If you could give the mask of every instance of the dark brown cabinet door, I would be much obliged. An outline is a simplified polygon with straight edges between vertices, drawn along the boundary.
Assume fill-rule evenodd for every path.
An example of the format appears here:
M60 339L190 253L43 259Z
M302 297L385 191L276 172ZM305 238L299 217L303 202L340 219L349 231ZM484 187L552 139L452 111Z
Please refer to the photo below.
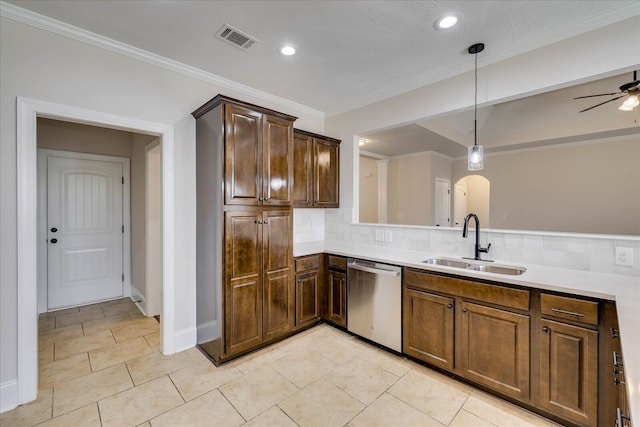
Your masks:
M403 351L407 354L427 362L450 370L454 370L454 308L455 300L451 298L409 289L404 290Z
M291 177L293 173L293 123L290 121L274 117L267 115L263 115L263 146L262 185L263 189L262 196L264 205L275 205L282 206L291 205Z
M225 105L225 204L232 205L236 204L245 205L260 205L262 196L261 178L262 174L262 114L251 110L234 105Z
M314 206L325 208L339 207L339 144L329 141L318 139L314 139Z
M467 378L488 386L502 393L527 402L530 395L530 317L514 313L464 301L461 305L460 318L460 354L459 367L463 375Z
M264 339L270 339L282 335L292 330L294 326L294 302L295 304L293 281L292 230L292 211L264 211L262 219L263 237L264 281Z
M304 326L316 322L320 318L319 305L319 270L313 270L309 272L296 275L296 327Z
M346 314L346 274L344 273L333 271L329 271L328 292L328 311L327 316L328 320L342 327L346 327L347 323Z
M540 406L564 418L585 426L597 426L598 396L598 332L584 328L553 321L542 319L541 323L540 346Z
M250 349L262 342L262 251L262 233L261 216L257 210L237 212L225 212L225 354L231 354Z
M313 207L313 141L311 137L294 133L293 166L293 203L294 207Z

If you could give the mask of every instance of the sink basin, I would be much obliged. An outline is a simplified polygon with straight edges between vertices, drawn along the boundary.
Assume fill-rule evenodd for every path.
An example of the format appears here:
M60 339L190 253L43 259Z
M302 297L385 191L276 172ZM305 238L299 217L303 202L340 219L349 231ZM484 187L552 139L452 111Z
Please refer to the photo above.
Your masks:
M433 259L428 259L422 262L428 264L445 266L450 267L462 268L466 268L471 265L466 262L462 261L446 259L438 258L431 258Z
M466 268L476 271L488 272L492 273L508 275L520 275L526 271L526 268L520 267L510 267L493 265L475 264L471 264Z
M527 269L523 267L516 267L493 265L469 263L464 261L442 258L434 258L421 261L427 264L466 269L483 272L486 272L505 275L522 275Z

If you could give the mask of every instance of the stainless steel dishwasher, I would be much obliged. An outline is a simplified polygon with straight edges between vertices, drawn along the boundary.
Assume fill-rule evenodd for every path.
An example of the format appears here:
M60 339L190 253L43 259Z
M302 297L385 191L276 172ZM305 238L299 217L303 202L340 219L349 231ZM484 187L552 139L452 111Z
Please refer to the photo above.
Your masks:
M347 330L396 351L401 352L402 335L401 330L401 267L348 258L347 285L348 290L347 301Z

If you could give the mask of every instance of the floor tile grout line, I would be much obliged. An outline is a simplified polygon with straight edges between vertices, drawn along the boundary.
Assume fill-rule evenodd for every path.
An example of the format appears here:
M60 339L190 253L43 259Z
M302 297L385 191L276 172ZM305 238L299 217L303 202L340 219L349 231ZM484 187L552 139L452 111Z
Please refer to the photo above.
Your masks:
M218 388L214 389L214 390L218 391L223 398L227 401L240 417L244 420L245 424L251 419L246 419L239 410L224 393L220 388L223 386L219 386ZM255 416L259 416L259 414ZM194 400L196 399L191 399Z

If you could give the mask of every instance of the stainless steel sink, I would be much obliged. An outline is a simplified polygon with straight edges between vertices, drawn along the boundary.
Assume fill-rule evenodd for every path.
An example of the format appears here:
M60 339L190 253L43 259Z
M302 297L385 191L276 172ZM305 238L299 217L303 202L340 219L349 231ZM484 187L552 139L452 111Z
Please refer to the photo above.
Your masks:
M449 267L462 268L467 268L470 264L466 262L462 261L454 260L439 258L431 258L433 259L428 259L422 262L428 264L445 266Z
M507 275L519 275L523 274L526 270L526 268L520 267L512 267L492 265L476 264L471 264L466 268L476 271L488 272L493 273Z
M464 261L442 258L430 258L421 262L428 264L437 265L484 272L506 275L521 275L527 270L523 267L516 267L496 265L481 264L469 263Z

